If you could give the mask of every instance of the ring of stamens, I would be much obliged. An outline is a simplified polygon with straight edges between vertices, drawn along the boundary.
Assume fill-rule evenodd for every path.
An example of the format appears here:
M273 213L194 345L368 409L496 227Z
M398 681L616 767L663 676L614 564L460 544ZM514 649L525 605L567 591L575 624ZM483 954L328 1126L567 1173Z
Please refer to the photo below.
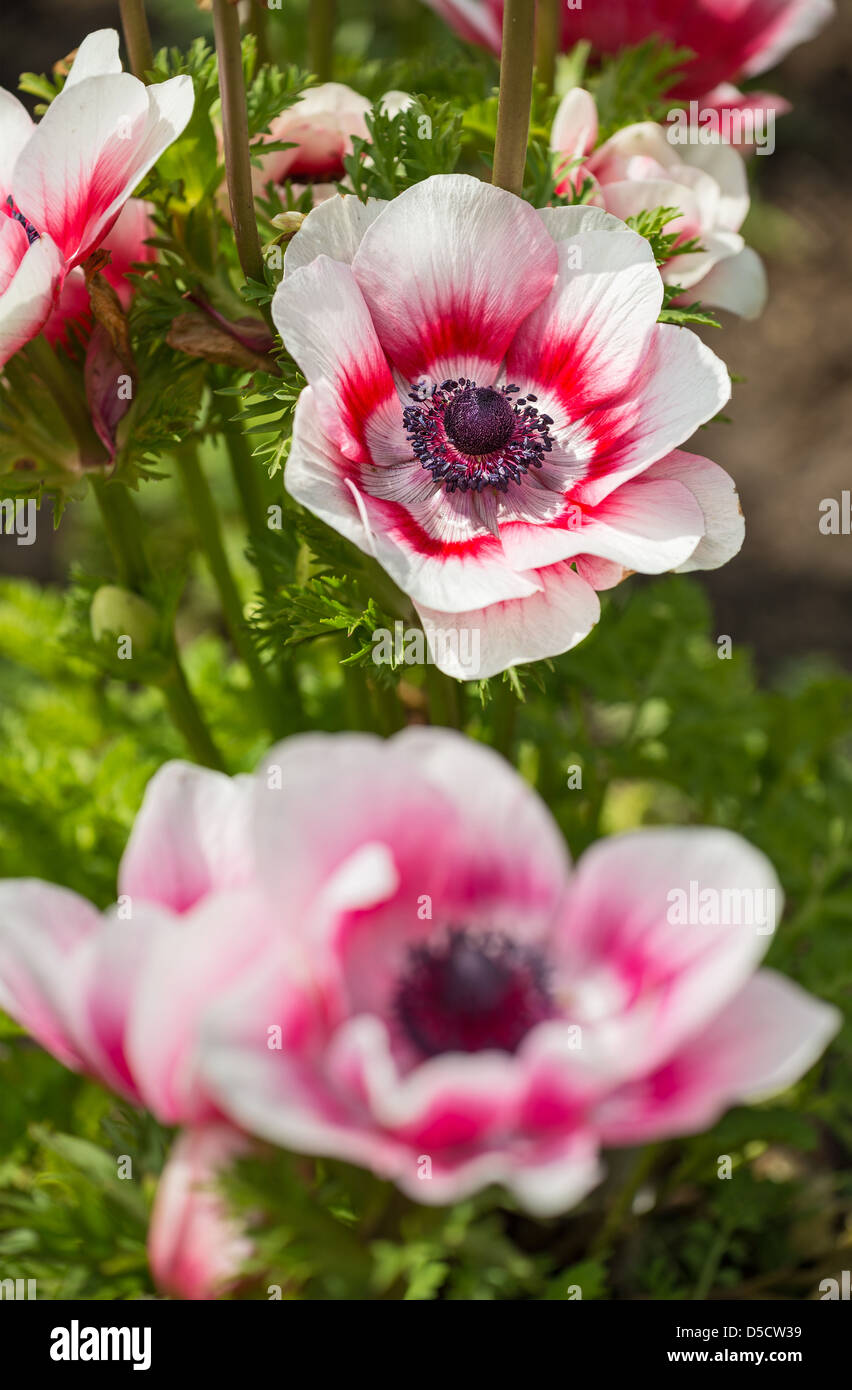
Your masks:
M498 387L480 387L470 379L462 378L431 385L423 381L408 392L413 404L403 410L405 430L416 458L448 492L479 490L491 486L504 493L512 482L518 483L531 468L541 468L544 456L554 447L549 428L553 423L551 416L539 413L534 395L521 396L518 385L509 384Z

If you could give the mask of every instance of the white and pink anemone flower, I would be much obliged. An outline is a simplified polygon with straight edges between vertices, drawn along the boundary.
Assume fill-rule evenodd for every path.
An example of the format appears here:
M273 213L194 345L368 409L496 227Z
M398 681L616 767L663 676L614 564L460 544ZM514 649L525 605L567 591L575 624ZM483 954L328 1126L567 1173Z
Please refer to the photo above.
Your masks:
M597 149L598 121L594 97L582 88L573 88L562 99L551 130L551 151L566 156L566 169L556 192L580 191L589 179L593 188L588 200L624 220L659 207L678 207L679 213L665 229L678 235L679 244L695 239L702 250L674 256L663 268L663 279L688 291L687 296L753 320L763 311L767 297L767 279L761 259L739 233L750 206L747 172L742 156L725 142L672 144L672 130L651 121L625 126Z
M782 113L790 107L782 99L769 93L748 93L745 98L729 84L737 80L753 78L778 64L796 46L813 38L835 12L834 0L607 0L579 5L563 0L561 45L564 52L586 39L598 53L612 53L654 38L691 53L671 94L680 100L698 99L702 108L747 101L758 109ZM499 56L502 33L503 0L424 0L467 41L480 44Z
M301 735L274 748L255 777L233 778L176 762L161 769L149 787L120 869L119 909L103 915L69 891L33 880L0 882L0 1006L64 1063L90 1073L163 1120L198 1131L181 1142L159 1200L151 1242L153 1265L169 1288L203 1290L234 1277L241 1239L218 1205L187 1205L187 1197L237 1151L219 1125L307 1154L332 1156L364 1166L422 1203L451 1203L491 1183L505 1185L531 1213L556 1214L580 1200L601 1178L600 1148L704 1130L730 1106L787 1089L816 1061L839 1025L837 1012L773 971L757 970L780 913L781 890L767 858L732 832L693 828L641 830L598 842L572 870L563 839L541 800L497 754L450 731L419 728L384 741L369 735Z
M297 196L309 185L312 190L312 202L318 203L336 194L336 183L346 176L344 159L353 152L353 137L370 140L366 119L372 108L372 102L343 83L328 82L309 89L293 104L271 121L268 134L261 136L256 145L258 156L252 175L255 192L261 194L270 183L280 185L291 179ZM412 101L410 94L390 90L381 98L380 107L387 115L394 116ZM261 152L264 143L288 143L290 148L265 154Z
M231 1162L249 1150L249 1141L229 1125L212 1124L183 1132L174 1143L158 1184L148 1238L148 1261L158 1288L180 1299L199 1301L216 1299L231 1291L245 1262L252 1255L252 1244L238 1220L230 1215L217 1183Z
M68 277L107 237L136 186L185 127L193 109L192 79L183 75L149 87L121 69L116 30L100 30L89 35L80 46L64 87L37 125L14 95L0 89L0 366L42 329L50 318Z
M599 619L598 594L633 570L648 574L717 567L739 551L745 531L733 482L716 464L677 447L726 403L731 390L725 365L691 331L657 322L665 289L648 242L602 209L584 206L535 210L522 199L467 175L438 175L416 185L389 203L337 197L313 209L288 246L272 309L277 328L309 382L298 403L284 485L295 499L376 560L416 605L435 663L456 678L488 677L518 663L561 654L583 639Z

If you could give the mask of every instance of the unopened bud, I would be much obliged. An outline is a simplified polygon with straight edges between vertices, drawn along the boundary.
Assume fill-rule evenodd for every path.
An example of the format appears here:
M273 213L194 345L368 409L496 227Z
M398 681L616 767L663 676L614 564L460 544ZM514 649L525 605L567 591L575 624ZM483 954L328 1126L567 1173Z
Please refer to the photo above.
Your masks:
M145 599L129 590L113 585L105 585L97 590L92 601L90 612L91 629L95 641L99 642L106 637L130 637L134 651L141 654L155 647L159 620L157 610Z

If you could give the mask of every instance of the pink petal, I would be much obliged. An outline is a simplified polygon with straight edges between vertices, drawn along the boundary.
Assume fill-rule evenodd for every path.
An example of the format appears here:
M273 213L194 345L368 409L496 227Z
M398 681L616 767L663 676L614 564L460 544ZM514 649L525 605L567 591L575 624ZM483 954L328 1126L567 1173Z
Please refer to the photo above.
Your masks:
M530 597L495 603L480 609L452 614L415 604L425 632L432 660L447 674L461 680L491 677L513 666L562 654L577 645L590 631L600 617L600 605L594 590L566 562L549 565L533 573L541 589Z
M43 236L27 247L26 233L20 223L11 218L4 218L0 234L0 366L40 332L49 318L61 285L64 266L59 250L49 237Z
M572 880L563 921L564 977L574 996L570 1017L584 1028L584 1044L635 1076L659 1065L705 1025L742 988L767 948L784 900L775 872L766 857L731 831L705 828L652 829L633 832L596 843L583 855Z
M213 1004L236 986L272 940L278 926L276 916L250 892L218 892L180 919L171 918L170 930L159 932L134 976L133 997L126 1026L126 1051L129 1067L145 1104L164 1123L201 1123L217 1114L206 1091L198 1083L197 1050L200 1025Z
M250 829L251 778L231 777L177 760L162 767L149 782L119 869L119 893L135 899L158 903L179 914L190 909L208 894L238 888L251 881L253 854Z
M618 235L604 231L580 232L570 240L558 242L559 271L551 293L524 321L509 349L506 366L509 380L542 387L549 398L558 400L563 418L576 418L585 408L625 389L642 361L662 304L663 286L648 241L626 230Z
M602 1102L592 1119L604 1143L632 1144L708 1129L730 1105L766 1098L790 1087L811 1068L842 1024L841 1014L774 971L761 970L709 1024L668 1062L655 1072L624 1087Z
M650 470L613 491L595 508L583 509L567 501L563 517L544 525L508 524L500 529L509 562L520 569L537 563L541 567L585 554L598 556L640 573L657 574L679 567L689 560L704 533L705 523L702 509L690 489L679 482L648 478Z
M651 347L633 379L620 398L589 413L583 423L592 439L592 458L587 466L588 478L578 489L576 501L596 505L625 480L639 473L686 440L703 423L714 416L730 398L731 384L726 366L691 331L664 324L655 328Z
M544 299L554 282L558 263L553 245L532 208L513 195L466 175L443 175L418 183L393 200L366 232L353 261L353 271L362 290L384 349L407 381L416 382L425 375L435 381L465 376L483 385L492 384L511 341L523 319Z
M304 267L286 276L279 285L273 300L273 317L287 349L296 359L313 390L325 434L349 460L359 463L392 463L412 456L404 434L401 407L393 379L360 290L349 267L322 254Z
M0 883L0 1007L64 1064L74 1069L86 1068L78 1037L78 998L73 981L78 968L79 952L99 932L100 918L94 907L69 890L34 880L6 880Z
M106 235L134 188L186 126L193 108L192 79L183 75L148 88L128 73L113 73L80 81L63 90L42 118L15 166L12 191L16 204L41 234L49 233L70 263L82 262Z
M696 293L706 304L733 312L749 321L759 317L765 307L768 296L768 285L765 267L756 252L751 247L745 247L735 255L719 261L698 283Z
M681 572L720 567L740 551L745 536L745 524L734 482L724 470L710 460L680 451L676 451L652 465L641 477L641 481L663 478L675 479L687 487L699 503L704 517L704 534L690 558L678 567Z
M252 1253L252 1245L238 1221L227 1213L225 1200L215 1185L228 1164L249 1150L249 1141L228 1126L213 1125L183 1132L172 1147L157 1188L148 1237L148 1256L152 1274L159 1288L172 1296L190 1300L213 1300L227 1291Z

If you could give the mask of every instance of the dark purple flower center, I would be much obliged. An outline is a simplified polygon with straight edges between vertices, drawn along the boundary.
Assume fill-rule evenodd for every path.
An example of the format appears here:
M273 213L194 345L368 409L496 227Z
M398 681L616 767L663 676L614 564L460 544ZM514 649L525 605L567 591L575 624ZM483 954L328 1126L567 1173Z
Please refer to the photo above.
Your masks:
M395 996L396 1014L409 1039L427 1056L455 1051L470 1052L492 1049L513 1053L531 1028L554 1013L544 960L535 950L517 945L501 933L476 933L463 929L451 929L441 942L414 949Z
M480 490L489 485L506 492L510 482L518 482L531 467L539 467L554 443L548 431L553 419L538 412L533 394L521 398L517 385L479 387L467 378L430 385L423 381L408 393L414 404L404 409L404 424L416 458L448 492Z
M15 205L10 195L6 200L7 215L20 223L24 227L30 246L41 237L37 230L20 211Z

